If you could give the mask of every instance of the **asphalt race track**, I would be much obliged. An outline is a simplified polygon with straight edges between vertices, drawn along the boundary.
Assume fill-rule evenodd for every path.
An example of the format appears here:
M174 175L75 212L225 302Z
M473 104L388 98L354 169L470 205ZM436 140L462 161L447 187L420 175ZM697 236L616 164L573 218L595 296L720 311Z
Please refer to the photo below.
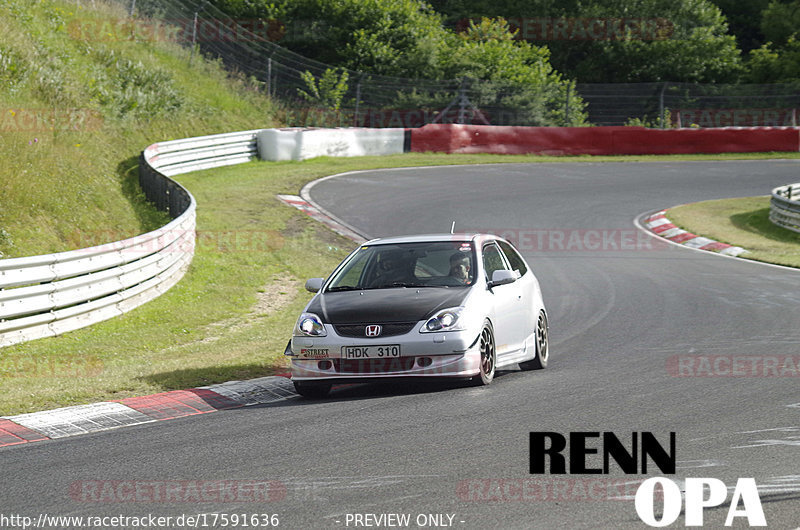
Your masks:
M632 432L650 431L666 445L670 432L676 432L677 471L668 478L716 477L732 490L739 477L755 477L769 528L800 528L800 386L797 372L755 373L719 378L733 358L777 359L800 353L800 272L727 258L661 243L640 232L633 224L638 215L678 204L715 198L768 194L773 187L800 180L800 160L726 162L514 164L372 171L326 179L309 190L312 200L369 237L448 231L454 219L458 231L494 231L515 238L541 283L550 318L551 362L545 372L502 371L490 386L358 385L337 388L324 402L299 399L0 450L0 511L5 514L95 515L278 514L281 528L364 528L378 520L353 515L409 514L411 529L419 522L459 528L644 528L631 500L636 487L610 500L587 494L587 489L643 480L643 475L625 475L611 462L611 475L530 475L528 439L530 431L611 431L628 441ZM74 491L97 481L277 481L285 491L270 502L127 501L119 497L83 498ZM678 358L710 362L715 371L677 371ZM728 506L705 510L706 527L723 527ZM739 517L733 527L746 527L746 519ZM603 459L594 454L588 461L596 466Z

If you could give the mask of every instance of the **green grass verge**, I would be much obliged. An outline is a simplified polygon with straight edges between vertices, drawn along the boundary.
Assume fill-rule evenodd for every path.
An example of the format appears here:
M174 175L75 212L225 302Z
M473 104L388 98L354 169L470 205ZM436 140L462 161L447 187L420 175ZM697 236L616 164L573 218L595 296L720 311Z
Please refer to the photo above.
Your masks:
M699 202L672 208L667 213L668 218L676 225L690 232L719 241L744 248L751 252L741 256L749 259L793 267L800 267L800 234L774 225L769 219L769 196L725 199Z
M188 274L166 294L125 315L65 335L11 346L0 350L0 415L141 395L272 374L287 369L282 353L296 316L311 295L301 289L305 278L327 274L355 245L296 210L280 203L275 196L282 193L295 194L304 184L316 178L346 171L375 168L480 163L599 161L674 161L676 157L557 157L476 155L407 154L383 157L345 158L322 158L301 162L258 162L178 176L178 180L194 194L198 202L198 248ZM702 159L729 159L725 156Z

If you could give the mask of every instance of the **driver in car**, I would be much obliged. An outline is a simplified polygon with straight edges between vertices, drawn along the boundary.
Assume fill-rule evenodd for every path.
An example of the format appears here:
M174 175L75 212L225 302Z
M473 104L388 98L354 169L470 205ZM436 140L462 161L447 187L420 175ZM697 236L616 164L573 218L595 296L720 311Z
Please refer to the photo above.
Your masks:
M450 267L449 276L460 284L463 285L468 285L471 283L470 278L470 260L468 256L463 253L458 252L450 256Z

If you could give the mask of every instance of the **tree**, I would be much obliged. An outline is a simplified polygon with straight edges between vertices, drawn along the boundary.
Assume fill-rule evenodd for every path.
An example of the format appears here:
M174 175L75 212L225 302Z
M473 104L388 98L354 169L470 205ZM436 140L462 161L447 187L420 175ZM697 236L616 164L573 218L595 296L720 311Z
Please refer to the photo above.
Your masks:
M747 82L756 83L780 83L800 81L800 43L798 36L800 25L800 0L794 0L786 3L772 0L763 12L761 19L761 27L767 42L759 48L750 51L747 63L747 71L744 78Z
M269 4L263 3L259 9L251 7L258 2L250 2L247 12L255 16L280 19L285 28L285 34L279 44L303 55L328 64L376 74L418 78L435 77L438 71L439 54L448 33L442 26L440 16L419 0L277 0ZM243 0L215 0L220 8L224 8L226 4L242 4ZM240 5L238 13L245 9Z
M765 38L761 27L762 13L769 4L769 0L711 0L718 7L726 18L729 26L729 32L736 37L737 44L744 54L765 44Z
M481 80L472 85L472 103L482 108L489 107L514 110L514 115L507 119L512 124L539 125L578 125L584 123L583 102L573 94L569 118L565 114L567 91L574 93L574 86L553 69L549 62L549 50L545 47L535 46L527 42L515 40L515 34L504 19L492 19L484 18L478 23L470 22L466 31L451 43L452 48L444 65L443 76L453 78L467 78Z
M800 0L794 0L786 3L772 0L762 14L761 23L761 28L767 41L776 45L780 46L788 42L791 36L796 35L800 28Z
M752 50L749 57L747 73L744 80L751 83L783 83L800 81L800 42L794 36L790 36L784 45L776 49L769 43L756 50Z
M741 70L740 54L733 36L729 35L724 15L708 0L607 0L594 2L542 0L525 1L519 0L432 0L435 8L442 10L447 20L452 22L479 14L504 17L513 24L524 26L518 37L549 48L551 52L550 61L557 70L576 77L581 82L650 82L657 81L714 82L735 81Z
M362 73L356 86L371 85L374 89L358 97L376 107L415 108L438 111L452 101L457 87L447 80L469 79L470 97L477 106L512 109L510 120L516 123L549 125L582 124L585 119L584 106L574 89L574 83L565 79L551 67L547 48L516 39L508 23L501 19L486 19L467 25L466 30L459 34L442 26L443 17L421 0L274 0L268 5L265 0L213 0L221 7L238 16L278 17L286 30L280 44L313 59L341 68ZM337 80L347 84L329 69L318 81L307 71L302 77L302 86L296 91L303 99L331 108L338 108L347 89L337 90ZM428 83L398 83L382 86L374 74L434 81Z

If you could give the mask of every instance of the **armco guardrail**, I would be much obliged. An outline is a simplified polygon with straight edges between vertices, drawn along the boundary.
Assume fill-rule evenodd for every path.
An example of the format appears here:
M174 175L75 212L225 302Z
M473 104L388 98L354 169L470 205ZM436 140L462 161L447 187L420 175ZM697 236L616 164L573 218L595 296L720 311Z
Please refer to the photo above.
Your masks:
M120 315L160 295L176 283L184 274L193 256L195 243L196 202L189 192L167 176L195 170L247 162L256 156L256 130L158 143L150 146L140 156L140 182L147 197L161 209L169 212L173 220L162 228L124 240L88 248L53 254L0 260L0 346L56 335Z
M775 188L772 192L770 204L770 213L769 218L775 224L784 228L800 233L800 183L797 183Z

